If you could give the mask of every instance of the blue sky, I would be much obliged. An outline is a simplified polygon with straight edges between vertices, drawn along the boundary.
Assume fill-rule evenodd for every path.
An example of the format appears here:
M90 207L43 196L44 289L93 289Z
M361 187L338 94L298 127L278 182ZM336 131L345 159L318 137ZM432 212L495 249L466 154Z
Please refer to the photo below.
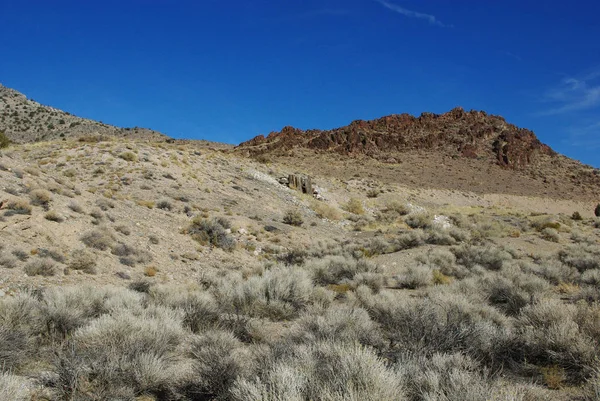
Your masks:
M356 119L370 119L404 111L418 116L423 111L442 113L456 106L505 116L508 121L533 130L541 140L560 152L600 168L600 1L512 1L358 0L154 1L150 0L64 1L0 0L0 82L38 101L86 117L121 126L146 126L178 138L206 139L234 143L290 125L302 128L335 128Z

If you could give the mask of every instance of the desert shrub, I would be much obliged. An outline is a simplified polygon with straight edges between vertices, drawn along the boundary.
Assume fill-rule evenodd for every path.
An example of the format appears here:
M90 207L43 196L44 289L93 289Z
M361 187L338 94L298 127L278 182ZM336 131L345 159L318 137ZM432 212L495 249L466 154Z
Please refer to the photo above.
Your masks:
M266 400L319 400L338 401L347 400L382 401L401 400L405 399L401 377L370 349L357 344L347 344L328 341L321 341L316 343L282 348L280 352L267 359L265 368L260 371L258 377L252 380L241 378L235 382L231 391L231 399L237 401Z
M5 207L7 210L14 214L31 214L32 208L29 202L25 200L19 199L17 200L13 200L8 202Z
M405 223L410 227L414 229L420 228L423 229L430 228L432 224L432 218L430 215L423 213L416 213L408 215L404 219Z
M559 260L568 266L572 266L581 272L591 269L596 269L600 268L600 247L597 245L578 244L578 245L569 246L559 251L558 256Z
M115 231L116 231L124 235L129 236L131 233L131 229L128 227L124 225L119 225L115 227Z
M600 287L600 269L593 269L589 270L586 270L581 276L581 281L586 284L595 286ZM1 266L1 261L0 264Z
M464 266L470 270L480 266L488 270L499 271L504 265L504 263L512 259L512 255L501 248L494 248L490 246L485 247L477 246L473 246L466 244L460 246L451 248L451 250L456 257L458 263Z
M424 245L426 242L426 234L421 230L414 230L410 231L401 233L396 237L392 239L392 243L395 251L397 251L414 248Z
M56 274L56 270L55 265L50 259L46 258L39 258L31 261L27 263L24 267L25 273L29 276L38 276L36 275L45 276L52 276Z
M27 401L31 399L30 391L28 387L27 382L24 378L8 373L0 372L0 399L4 400L19 401ZM2 145L2 139L0 136L0 147L6 147Z
M191 356L193 360L194 392L219 399L225 399L228 392L235 380L246 375L250 371L251 357L240 341L230 332L218 330L213 330L203 333L193 340L190 351Z
M564 370L569 381L579 383L593 374L593 370L596 365L597 343L594 335L598 335L598 329L592 330L586 329L585 320L578 317L578 307L574 305L568 305L556 300L546 300L537 304L528 306L522 309L516 324L517 332L507 350L511 357L518 361L536 365L542 367L556 365Z
M215 296L222 310L232 313L241 313L251 316L265 317L274 320L290 319L296 317L308 304L313 288L310 278L306 271L298 268L275 267L264 272L263 276L253 276L246 280L236 276L226 279L215 290Z
M385 278L383 274L378 272L367 272L363 273L359 273L354 276L351 283L353 287L365 286L371 289L374 293L378 293L383 287L385 283Z
M600 217L600 202L595 208L594 213L596 217Z
M381 190L379 189L370 189L366 192L366 196L369 198L377 198L381 192Z
M7 137L3 131L0 131L0 149L5 148L9 146L10 142L9 138Z
M351 198L344 206L343 204L343 209L353 214L360 215L364 214L365 212L362 202L359 199L355 198Z
M293 249L281 255L278 255L277 260L282 263L288 266L299 265L303 265L305 261L309 254L304 250L300 249Z
M67 347L62 353L62 360L55 361L55 367L60 379L73 385L62 387L60 396L64 399L70 399L78 394L89 393L101 395L103 399L132 399L135 394L143 394L162 393L166 396L186 378L188 369L177 357L176 350L186 335L181 326L181 320L176 312L158 308L144 309L135 314L125 311L108 315L103 315L75 331ZM71 366L76 373L75 380L69 382L68 370L60 368L65 365ZM123 392L128 396L123 398Z
M144 292L149 293L154 301L161 305L180 310L183 312L183 325L189 328L192 332L197 333L207 329L214 325L218 321L220 313L218 304L213 294L202 291L186 291L177 286L156 286L151 288L149 286Z
M28 253L24 251L19 249L16 249L12 251L12 255L13 255L18 259L23 262L29 259L29 255Z
M326 203L321 201L314 201L311 205L317 216L324 219L335 221L342 219L342 215L337 208Z
M446 249L438 249L436 248L423 255L419 255L416 259L417 262L425 265L434 270L446 276L450 276L462 279L470 274L469 270L463 266L456 263L456 256L450 251Z
M560 240L560 235L556 229L551 228L547 227L547 228L542 229L541 234L542 238L548 241L554 242L558 243Z
M358 342L364 345L380 347L383 343L383 339L380 334L376 323L372 321L367 311L359 307L354 307L346 305L335 305L324 310L323 313L317 313L313 310L304 313L295 323L288 337L289 340L295 343L303 343L310 344L315 342L328 340L352 343Z
M376 214L376 220L389 224L396 222L400 217L409 214L410 210L407 205L396 201L388 202L385 207Z
M49 210L44 216L46 220L57 222L59 223L64 221L65 220L63 216L54 210Z
M519 262L523 271L531 273L543 278L552 284L557 285L561 283L568 283L573 282L577 279L579 275L578 271L574 267L562 264L561 262L553 258L540 259L536 263L522 262L524 261Z
M381 327L383 335L390 344L388 354L393 360L407 352L427 356L437 353L446 353L463 352L478 360L493 362L509 336L509 331L505 316L491 307L480 304L472 304L466 297L456 294L456 288L452 285L432 287L446 291L431 292L429 298L415 299L401 293L393 294L385 292L375 296L357 288L356 294L360 304Z
M156 203L156 207L162 210L166 210L171 211L173 207L169 200L168 200L162 199L164 200L161 200Z
M304 223L302 215L299 211L291 210L289 210L284 214L283 219L283 223L294 226L300 226Z
M446 229L442 228L438 226L433 226L426 231L426 239L425 241L429 244L440 245L444 245L448 246L457 244L457 240L452 236L450 231Z
M29 193L29 196L32 204L38 206L42 206L47 207L52 200L52 196L51 192L48 191L43 189L35 189Z
M93 253L88 251L84 249L77 249L72 252L70 258L68 265L70 269L82 271L89 274L96 274L96 257Z
M433 278L431 269L424 265L420 265L418 266L410 266L406 268L404 272L394 277L396 281L396 285L400 288L416 289L418 288L425 287L432 284Z
M97 208L98 209L95 209L90 212L90 216L98 220L102 220L104 218L104 214L101 209Z
M584 219L578 211L574 211L571 217L572 220L578 221L582 221Z
M111 253L114 255L119 256L119 261L123 264L129 266L134 266L137 264L150 262L152 259L152 255L147 251L140 249L135 248L129 245L122 243L118 243L112 247Z
M102 211L106 211L115 207L115 203L110 200L105 198L98 198L95 203Z
M531 222L531 227L540 232L544 229L547 228L551 228L556 230L560 229L561 225L559 221L552 217L543 217L535 219Z
M230 251L234 249L236 245L235 239L228 233L229 223L226 219L206 219L198 216L193 219L191 224L186 231L195 240L203 244L209 244L227 251Z
M82 214L85 213L83 208L80 204L73 200L69 202L68 207L74 212Z
M0 372L15 370L21 366L31 355L31 350L30 346L32 342L28 335L28 333L18 326L9 321L5 321L0 315L0 338ZM5 305L0 304L0 314L4 314L6 311L2 310Z
M11 269L16 267L17 265L18 260L14 257L9 255L7 255L0 253L0 267L5 268Z
M58 251L53 250L45 248L38 248L34 250L32 250L32 255L35 251L36 252L38 257L43 258L49 258L55 261L60 263L64 263L65 262L65 258L64 254Z
M491 382L486 373L476 361L460 353L446 354L437 353L429 357L406 355L402 357L398 364L401 373L406 384L409 400L448 400L479 401L490 400Z
M548 287L547 283L541 279L534 276L529 276L515 272L512 279L498 275L487 275L481 278L477 282L477 286L479 291L483 292L488 303L497 308L507 315L514 316L518 315L522 308L534 302L538 294L542 294Z
M104 229L99 229L95 230L89 231L81 236L80 240L88 247L100 250L105 250L111 247L114 243L114 238L111 233Z
M377 237L372 239L361 248L365 256L370 257L390 253L395 251L395 248L388 242L382 238Z
M338 256L328 256L318 260L314 259L310 261L306 262L307 269L312 272L314 281L319 285L338 284L353 280L358 273L381 273L382 271L379 266L363 259L357 260L346 255L344 256L340 255Z

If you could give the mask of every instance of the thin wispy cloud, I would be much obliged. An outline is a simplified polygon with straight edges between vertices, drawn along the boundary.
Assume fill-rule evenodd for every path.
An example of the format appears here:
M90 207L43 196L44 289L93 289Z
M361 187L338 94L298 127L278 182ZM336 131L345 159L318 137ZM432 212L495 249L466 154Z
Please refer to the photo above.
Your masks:
M553 104L554 106L538 114L542 115L556 115L579 111L590 110L600 107L600 68L586 75L579 77L566 77L556 86L545 93L542 100L547 103Z
M414 18L421 19L428 21L432 25L436 25L442 27L452 27L452 25L447 25L443 23L439 20L433 15L419 12L407 9L403 7L397 5L385 0L374 0L386 8L390 10L410 18Z

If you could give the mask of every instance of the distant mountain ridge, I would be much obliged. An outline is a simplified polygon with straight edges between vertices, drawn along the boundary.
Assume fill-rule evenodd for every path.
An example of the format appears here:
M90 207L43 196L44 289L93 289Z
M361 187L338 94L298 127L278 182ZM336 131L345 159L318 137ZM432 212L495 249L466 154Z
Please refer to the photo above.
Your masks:
M48 106L43 105L33 100L27 98L24 94L0 84L0 128L14 143L24 143L93 135L117 137L125 137L135 139L145 139L150 141L168 139L166 135L150 129L137 127L131 128L122 128L75 116L67 112Z
M254 155L295 148L304 148L350 155L365 155L383 160L393 158L400 152L415 150L438 150L455 157L482 158L494 160L502 166L513 168L521 168L531 164L538 155L554 156L556 153L548 146L540 142L532 131L507 123L504 118L488 114L483 111L466 111L461 108L456 108L444 114L422 113L418 118L408 114L396 114L369 121L357 120L347 126L330 130L302 130L291 127L285 127L279 132L273 132L266 137L261 135L239 145L239 148L245 150Z

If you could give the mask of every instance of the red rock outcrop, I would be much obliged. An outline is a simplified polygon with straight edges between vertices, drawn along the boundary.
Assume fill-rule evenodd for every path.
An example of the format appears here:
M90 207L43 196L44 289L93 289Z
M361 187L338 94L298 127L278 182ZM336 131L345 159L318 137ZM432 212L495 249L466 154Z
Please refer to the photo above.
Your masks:
M414 150L440 150L452 156L472 158L489 158L506 167L519 168L529 165L538 154L555 155L551 148L541 143L532 131L520 128L506 122L503 117L490 115L482 111L465 111L461 108L456 108L444 114L422 113L418 118L407 114L392 115L369 121L358 120L345 127L329 130L302 130L288 126L277 132L272 132L266 137L261 135L239 145L238 148L255 155L301 147L318 151L333 152L351 156L356 155L365 155L383 160L387 160L399 152Z

